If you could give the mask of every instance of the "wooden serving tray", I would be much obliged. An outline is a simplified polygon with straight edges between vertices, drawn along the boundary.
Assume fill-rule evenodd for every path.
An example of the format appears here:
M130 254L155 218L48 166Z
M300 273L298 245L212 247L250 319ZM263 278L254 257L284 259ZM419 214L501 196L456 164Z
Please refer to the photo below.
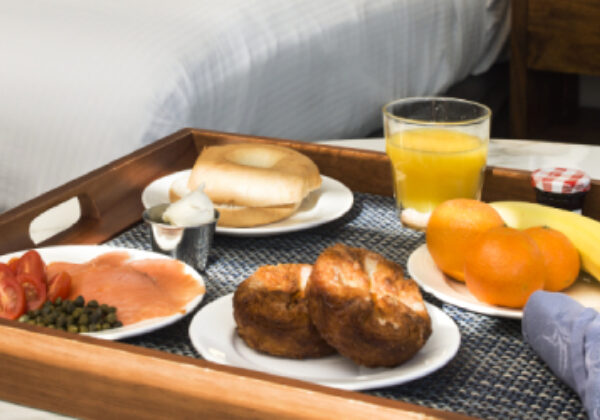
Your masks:
M464 416L355 392L343 391L295 380L243 369L219 365L193 358L121 343L101 340L22 324L0 319L0 399L74 416L90 418L186 418L190 417L257 418L378 418L467 418ZM297 149L314 159L323 174L339 180L355 191L392 196L390 165L386 154L288 140L246 136L191 129L185 129L0 215L0 254L34 247L62 244L99 244L126 230L140 221L142 212L141 193L151 181L173 172L190 168L204 146L240 142L276 143ZM535 200L528 172L488 167L483 195L484 200ZM78 198L82 216L73 226L41 244L35 244L29 236L31 221L45 211L73 197ZM583 213L600 219L600 183L594 180Z

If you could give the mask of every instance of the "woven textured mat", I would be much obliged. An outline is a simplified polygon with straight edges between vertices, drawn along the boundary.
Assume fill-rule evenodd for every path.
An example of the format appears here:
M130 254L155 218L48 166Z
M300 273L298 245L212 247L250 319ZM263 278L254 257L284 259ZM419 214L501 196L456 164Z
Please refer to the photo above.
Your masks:
M439 307L457 323L461 333L461 346L456 356L446 366L424 378L398 386L366 391L368 394L488 419L586 419L586 415L578 396L555 376L522 339L520 321L491 317L470 312L442 302L425 292L425 300ZM221 296L233 292L238 284L255 271L257 267L268 264L302 262L312 263L323 249L338 242L375 251L405 267L409 254L424 242L423 234L402 228L398 222L393 198L355 192L353 209L341 219L316 228L291 234L258 238L216 236L207 271L207 293L199 308ZM148 334L123 340L131 344L199 358L188 337L188 327L195 311L173 325ZM150 237L146 225L140 224L110 241L108 245L150 250Z

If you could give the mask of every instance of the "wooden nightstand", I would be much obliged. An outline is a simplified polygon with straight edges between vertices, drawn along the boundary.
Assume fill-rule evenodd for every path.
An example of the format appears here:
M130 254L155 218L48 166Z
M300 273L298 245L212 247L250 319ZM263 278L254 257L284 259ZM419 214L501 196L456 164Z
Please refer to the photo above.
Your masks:
M512 0L512 7L510 115L511 137L520 138L551 138L552 130L559 130L560 124L571 122L578 117L578 74L600 76L600 0ZM595 122L600 128L600 117Z

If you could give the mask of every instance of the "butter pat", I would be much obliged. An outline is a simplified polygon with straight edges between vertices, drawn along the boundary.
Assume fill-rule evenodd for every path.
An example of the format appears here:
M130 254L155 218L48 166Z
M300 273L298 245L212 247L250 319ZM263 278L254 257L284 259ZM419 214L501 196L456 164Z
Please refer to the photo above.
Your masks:
M168 223L174 226L183 227L191 227L206 224L214 221L214 206L211 200L204 192L204 184L199 187L177 201L169 205L164 212L162 217L164 222Z

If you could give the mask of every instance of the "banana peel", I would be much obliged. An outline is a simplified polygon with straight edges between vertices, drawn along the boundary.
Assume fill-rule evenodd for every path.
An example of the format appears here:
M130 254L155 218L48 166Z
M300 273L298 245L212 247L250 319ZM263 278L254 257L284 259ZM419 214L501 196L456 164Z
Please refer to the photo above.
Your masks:
M497 210L507 226L519 229L524 229L535 226L547 226L561 232L569 238L580 254L582 270L593 276L595 280L600 281L600 222L588 217L566 210L559 209L535 203L516 201L500 201L488 203Z

